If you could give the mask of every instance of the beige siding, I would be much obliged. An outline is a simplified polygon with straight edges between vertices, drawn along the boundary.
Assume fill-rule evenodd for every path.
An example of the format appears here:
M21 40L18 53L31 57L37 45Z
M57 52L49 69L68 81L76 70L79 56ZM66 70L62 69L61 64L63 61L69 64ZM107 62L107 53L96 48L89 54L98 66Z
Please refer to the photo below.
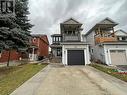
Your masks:
M86 36L86 40L92 47L93 45L94 47L95 43L94 37L95 33L93 30L91 33Z
M124 50L111 50L110 52L111 60L111 64L116 65L127 65L127 60L126 51Z

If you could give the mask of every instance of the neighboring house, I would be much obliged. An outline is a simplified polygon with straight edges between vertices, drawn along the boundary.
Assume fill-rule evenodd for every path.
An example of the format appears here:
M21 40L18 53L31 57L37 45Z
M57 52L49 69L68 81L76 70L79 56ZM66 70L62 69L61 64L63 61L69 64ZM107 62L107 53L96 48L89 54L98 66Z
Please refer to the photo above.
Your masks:
M52 43L51 47L52 53L54 57L62 57L62 63L65 65L85 65L90 63L89 58L89 47L88 43L85 42L81 40L82 38L82 34L81 36L82 27L81 29L82 24L72 18L71 18L66 21L60 24L60 34L55 34L51 36L52 38Z
M30 42L31 42L31 45L29 49L29 58L31 61L36 60L41 60L46 57L48 57L49 53L49 43L48 39L46 35L39 34L36 34L32 35L32 38Z
M117 40L120 41L127 41L127 32L126 32L122 30L119 30L115 31L115 33L116 37L117 35Z
M100 61L108 65L127 65L127 42L122 42L117 40L117 36L114 34L116 34L114 30L114 27L118 24L109 18L105 18L105 19L95 25L91 30L86 33L85 38L86 36L86 41L91 44L90 45L89 47L90 51L91 59L95 61Z
M48 57L49 51L48 53L49 49L49 44L48 39L46 35L32 35L32 39L30 39L31 46L30 46L28 50L26 49L19 49L19 51L13 50L11 50L10 55L10 61L14 61L22 59L30 59L32 61L36 60L40 60L46 57ZM7 50L3 50L0 54L0 63L7 62L8 60L9 52ZM28 53L29 51L29 55Z

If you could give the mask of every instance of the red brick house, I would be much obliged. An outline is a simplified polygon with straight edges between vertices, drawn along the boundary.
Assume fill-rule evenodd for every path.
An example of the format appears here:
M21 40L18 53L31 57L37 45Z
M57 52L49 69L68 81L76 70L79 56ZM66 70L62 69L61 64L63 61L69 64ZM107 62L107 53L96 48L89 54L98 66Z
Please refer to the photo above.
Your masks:
M20 60L20 58L24 59L25 58L29 58L31 60L39 60L40 58L40 60L46 57L48 57L49 51L49 43L48 39L46 35L42 35L40 34L38 35L32 35L32 39L30 39L31 46L30 47L28 50L28 53L30 54L25 54L22 52L17 52L16 50L12 50L10 53L10 61L19 60ZM5 50L3 50L0 54L0 63L5 62L9 61L8 60L9 52Z
M48 39L46 35L39 34L35 34L31 36L33 37L32 38L30 42L31 42L31 45L29 49L29 59L32 60L40 60L46 57L48 57L49 53L49 43Z

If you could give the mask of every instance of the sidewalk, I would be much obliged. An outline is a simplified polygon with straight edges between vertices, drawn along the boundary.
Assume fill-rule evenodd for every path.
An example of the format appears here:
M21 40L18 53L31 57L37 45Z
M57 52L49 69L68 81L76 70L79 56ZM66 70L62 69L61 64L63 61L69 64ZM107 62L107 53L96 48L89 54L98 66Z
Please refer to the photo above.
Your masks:
M45 78L50 70L50 66L49 65L44 68L38 73L37 74L27 81L22 85L18 88L12 93L9 95L36 95L36 90L39 88L40 84L41 83L42 83Z

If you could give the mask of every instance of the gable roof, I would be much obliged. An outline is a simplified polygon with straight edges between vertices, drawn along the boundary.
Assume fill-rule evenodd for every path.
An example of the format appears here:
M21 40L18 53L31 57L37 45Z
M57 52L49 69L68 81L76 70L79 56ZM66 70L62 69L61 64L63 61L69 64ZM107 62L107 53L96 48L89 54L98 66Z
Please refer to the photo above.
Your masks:
M55 34L51 35L51 37L56 36L63 36L60 34Z
M42 41L49 45L49 43L47 35L39 34L32 34L32 37L40 38Z
M107 17L98 23L96 24L113 24L117 25L119 23L117 23L111 19Z
M81 24L81 23L77 21L73 18L70 18L68 19L62 23L60 24Z
M95 24L95 26L90 29L85 35L87 35L92 32L95 28L96 27L99 25L111 25L115 26L119 24L117 23L111 19L107 17L101 21L100 22Z
M127 32L123 31L125 30L120 29L118 30L117 31L116 29L115 34L118 32L121 32L127 35Z

